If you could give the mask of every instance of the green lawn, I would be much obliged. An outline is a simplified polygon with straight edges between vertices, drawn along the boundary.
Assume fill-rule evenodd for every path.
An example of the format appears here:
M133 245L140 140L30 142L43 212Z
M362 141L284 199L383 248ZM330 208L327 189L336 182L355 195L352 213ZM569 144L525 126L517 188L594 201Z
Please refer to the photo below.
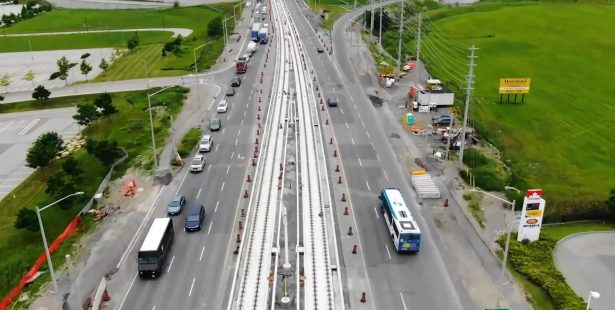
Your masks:
M321 22L321 25L323 28L331 30L335 21L341 16L349 11L348 10L354 8L354 0L343 1L337 0L320 0L318 1L310 1L309 4L313 11L319 14L323 10L327 10L329 14L327 19ZM357 0L357 6L364 4L369 2L369 0Z
M161 52L163 44L171 40L171 33L162 31L138 32L141 39L139 48L135 51L117 59L108 72L93 81L103 81L124 79L145 78L143 60L146 60L150 77L182 75L193 71L193 49L207 42L215 42L196 51L200 70L208 69L223 51L223 41L221 37L216 39L206 38L207 22L218 16L228 17L232 15L232 8L235 3L225 3L206 6L185 7L164 9L126 10L81 10L57 9L32 19L24 21L6 29L6 34L17 33L56 32L65 31L86 31L86 19L88 30L153 28L190 28L194 32L184 40L181 52L177 55L170 55L163 59ZM0 52L15 51L29 51L28 38L31 42L33 50L90 48L112 47L125 48L125 42L132 36L132 32L127 32L122 39L122 33L99 33L64 35L21 37L0 37ZM233 23L228 23L229 33L233 32Z
M548 201L572 199L604 200L609 188L615 184L615 136L610 133L614 127L615 106L612 102L612 91L615 80L612 70L615 66L615 40L612 34L615 30L615 7L602 5L545 3L545 4L507 6L502 4L472 6L458 9L466 14L454 15L456 9L446 10L432 16L449 16L433 21L428 27L436 32L425 37L421 56L426 58L432 75L459 85L467 69L467 47L473 44L480 48L477 53L475 96L475 112L480 124L475 124L503 151L505 158L527 186L544 188ZM498 104L498 82L503 77L532 77L531 91L523 104ZM591 24L592 31L583 31Z
M77 104L80 104L88 102L93 102L94 98L98 96L98 94L93 94L89 95L72 96L52 98L45 100L41 101L33 100L25 102L18 102L2 104L0 106L0 113L10 113L37 110L60 108L74 106Z
M554 225L543 226L542 232L548 233L548 235L556 241L558 241L567 236L573 234L582 232L601 231L611 231L615 230L615 223L609 222L583 222L579 223L562 224Z
M32 208L45 205L53 201L45 192L47 178L54 171L61 169L61 161L44 171L38 170L0 201L0 253L3 253L3 258L0 262L0 295L4 296L17 282L33 263L42 250L40 233L13 229L17 211L23 207ZM97 121L84 130L84 134L96 140L115 139L130 155L130 159L119 167L116 176L120 175L129 165L149 169L153 159L150 147L149 124L146 93L142 91L112 93L113 103L121 111L110 118ZM75 201L72 207L66 211L56 206L45 211L43 217L47 237L51 241L58 235L95 192L108 170L99 161L88 154L83 148L73 154L86 174L82 177L84 181L78 188L86 193ZM187 90L176 86L152 97L152 106L155 110L154 128L156 133L157 145L162 146L167 137L170 124L170 115L177 115L181 109ZM93 96L89 95L84 98L76 97L67 97L57 101L57 106L66 103L91 101ZM37 104L24 103L32 108Z
M191 128L184 136L181 141L178 147L178 152L182 158L190 154L194 150L202 135L203 131L199 128Z

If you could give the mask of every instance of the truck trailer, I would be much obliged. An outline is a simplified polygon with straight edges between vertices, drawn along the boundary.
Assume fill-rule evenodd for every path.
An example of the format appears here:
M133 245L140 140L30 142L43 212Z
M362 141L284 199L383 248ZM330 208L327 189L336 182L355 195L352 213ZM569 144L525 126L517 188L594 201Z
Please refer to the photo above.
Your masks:
M153 278L160 276L162 272L174 235L173 224L171 218L155 218L137 254L138 272L140 277L144 278L148 277Z
M254 23L251 29L251 40L257 42L258 40L258 35L261 28L261 24L259 23Z
M257 45L256 42L249 42L247 46L247 47L246 51L249 56L251 56L255 53L257 49Z
M258 34L258 40L260 43L261 44L266 44L268 41L268 29L266 28L261 28Z

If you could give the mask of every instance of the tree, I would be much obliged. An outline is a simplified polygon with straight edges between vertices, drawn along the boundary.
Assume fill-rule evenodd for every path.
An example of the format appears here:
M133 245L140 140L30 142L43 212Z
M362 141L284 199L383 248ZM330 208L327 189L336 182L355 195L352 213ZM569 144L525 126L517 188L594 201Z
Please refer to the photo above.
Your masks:
M112 165L115 161L121 157L122 153L121 149L118 146L117 141L113 140L107 141L109 140L95 141L97 140L87 139L85 147L89 154L95 157L105 165L108 166Z
M84 172L79 166L79 162L71 156L69 156L65 161L62 166L63 171L68 175L72 177L73 179L78 180L81 178Z
M132 51L138 47L140 42L140 40L139 36L137 32L135 32L131 38L127 41L127 48Z
M0 95L0 102L4 100L5 98L4 97Z
M60 170L55 172L48 178L47 183L46 193L55 200L60 199L73 193L77 191L76 182L77 180L62 170ZM72 205L69 200L64 200L58 203L63 209L67 209Z
M33 93L32 95L33 99L40 100L45 100L49 99L51 92L41 85L40 85L35 88Z
M89 74L92 70L92 66L83 59L80 65L80 70L82 74L86 76L86 82L88 79L88 72Z
M70 63L67 58L64 56L58 60L57 59L57 64L59 75L60 80L65 80L67 86L68 84L68 74L70 67Z
M109 66L109 65L105 58L102 58L102 59L99 65L99 68L105 72L106 72Z
M26 81L28 81L32 83L34 89L34 81L36 77L36 73L31 69L25 73L22 79Z
M88 124L97 119L101 116L101 114L96 106L90 103L85 103L77 105L77 114L73 115L73 119L75 119L79 125L87 126Z
M41 134L28 150L26 157L26 165L31 168L47 168L53 161L63 150L63 140L57 132L52 131Z
M37 211L23 207L18 211L16 219L13 226L17 229L25 229L32 232L36 232L40 230L36 212Z
M0 86L6 87L5 88L5 93L8 93L8 87L11 83L10 74L6 73L5 73L1 75L0 76Z
M609 193L608 200L607 198L606 205L607 209L611 216L611 218L615 219L615 188L611 188Z
M105 92L105 93L101 94L95 99L94 104L97 108L101 110L101 115L104 116L109 116L114 114L118 112L117 108L112 104L112 98L110 94Z
M221 36L223 31L222 20L221 16L218 16L210 21L207 26L207 33L209 37L217 37Z

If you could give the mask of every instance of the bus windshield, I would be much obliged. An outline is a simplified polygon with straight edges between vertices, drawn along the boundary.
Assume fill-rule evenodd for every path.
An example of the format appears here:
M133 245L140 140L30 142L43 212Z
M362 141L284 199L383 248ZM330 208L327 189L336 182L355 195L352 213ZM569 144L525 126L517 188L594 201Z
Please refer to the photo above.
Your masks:
M420 238L420 234L408 233L403 233L405 234L401 234L400 238L406 240L412 241L413 240L419 240Z

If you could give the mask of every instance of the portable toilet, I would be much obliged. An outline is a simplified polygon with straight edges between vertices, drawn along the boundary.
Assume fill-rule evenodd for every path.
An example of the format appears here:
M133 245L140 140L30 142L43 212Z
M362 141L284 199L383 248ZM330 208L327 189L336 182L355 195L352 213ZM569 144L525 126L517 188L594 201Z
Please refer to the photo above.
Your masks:
M414 123L414 118L412 113L407 113L406 117L406 121L407 125L413 125Z

